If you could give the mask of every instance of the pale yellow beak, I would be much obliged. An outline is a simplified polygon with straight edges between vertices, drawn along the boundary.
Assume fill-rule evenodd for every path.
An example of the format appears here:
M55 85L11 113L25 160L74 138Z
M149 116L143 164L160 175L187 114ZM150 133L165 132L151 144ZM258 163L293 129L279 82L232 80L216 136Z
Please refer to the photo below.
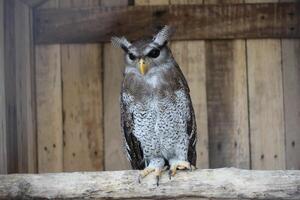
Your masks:
M141 58L139 61L139 69L141 74L144 75L148 70L148 66L145 61L145 60Z

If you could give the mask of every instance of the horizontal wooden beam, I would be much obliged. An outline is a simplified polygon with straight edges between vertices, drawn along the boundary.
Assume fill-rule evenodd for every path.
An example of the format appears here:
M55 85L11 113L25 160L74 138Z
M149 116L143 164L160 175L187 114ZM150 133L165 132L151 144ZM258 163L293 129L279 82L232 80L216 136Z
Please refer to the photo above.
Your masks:
M166 171L161 178L160 185L156 187L154 174L151 174L138 183L138 171L88 172L63 173L30 175L22 174L4 175L0 176L0 199L101 199L186 199L207 198L216 200L219 199L270 199L275 200L280 199L293 200L300 199L300 171L293 170L289 171L258 171L244 170L232 168L224 168L220 169L208 169L192 171L181 171L170 181Z
M245 4L223 5L185 5L163 6L140 6L126 7L104 8L86 8L82 9L70 8L48 9L37 10L36 15L36 43L76 43L99 42L109 41L112 35L124 35L133 40L153 31L152 29L167 24L177 27L177 32L173 39L178 40L213 39L254 38L300 38L300 3L278 3L274 4Z

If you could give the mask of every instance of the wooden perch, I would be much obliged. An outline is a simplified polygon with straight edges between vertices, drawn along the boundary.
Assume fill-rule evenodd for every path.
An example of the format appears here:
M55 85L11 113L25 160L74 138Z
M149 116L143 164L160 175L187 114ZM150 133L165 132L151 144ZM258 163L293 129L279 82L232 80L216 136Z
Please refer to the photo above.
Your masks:
M220 169L207 169L192 171L181 171L170 181L166 173L164 173L158 187L155 184L155 179L152 174L141 181L140 185L137 181L138 175L138 171L117 171L60 173L31 175L23 174L0 175L0 199L75 199L91 198L100 199L139 199L143 198L150 199L170 198L183 199L195 198L224 199L287 199L300 200L300 171L284 171L280 170L276 171L258 171L244 170L232 168L224 168Z

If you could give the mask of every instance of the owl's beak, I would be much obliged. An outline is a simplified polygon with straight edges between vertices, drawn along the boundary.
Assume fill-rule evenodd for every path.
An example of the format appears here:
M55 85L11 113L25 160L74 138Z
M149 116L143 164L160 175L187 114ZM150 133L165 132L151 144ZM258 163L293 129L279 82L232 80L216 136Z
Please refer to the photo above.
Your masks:
M139 61L139 70L142 75L144 75L148 70L148 66L143 58L142 57Z

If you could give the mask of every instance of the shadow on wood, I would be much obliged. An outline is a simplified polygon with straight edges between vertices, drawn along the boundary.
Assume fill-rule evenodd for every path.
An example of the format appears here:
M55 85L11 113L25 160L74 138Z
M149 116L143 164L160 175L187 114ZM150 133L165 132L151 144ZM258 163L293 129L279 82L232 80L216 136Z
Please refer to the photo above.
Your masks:
M284 171L280 170L274 171L243 170L234 168L223 168L219 169L207 169L191 171L181 171L170 181L166 173L163 174L160 185L156 187L154 175L149 175L139 184L137 180L138 176L138 171L118 171L59 173L32 175L22 174L0 175L0 199L32 199L81 199L85 198L102 199L138 199L145 198L149 199L168 198L184 199L195 198L224 199L270 199L274 200L279 199L300 199L300 171Z

